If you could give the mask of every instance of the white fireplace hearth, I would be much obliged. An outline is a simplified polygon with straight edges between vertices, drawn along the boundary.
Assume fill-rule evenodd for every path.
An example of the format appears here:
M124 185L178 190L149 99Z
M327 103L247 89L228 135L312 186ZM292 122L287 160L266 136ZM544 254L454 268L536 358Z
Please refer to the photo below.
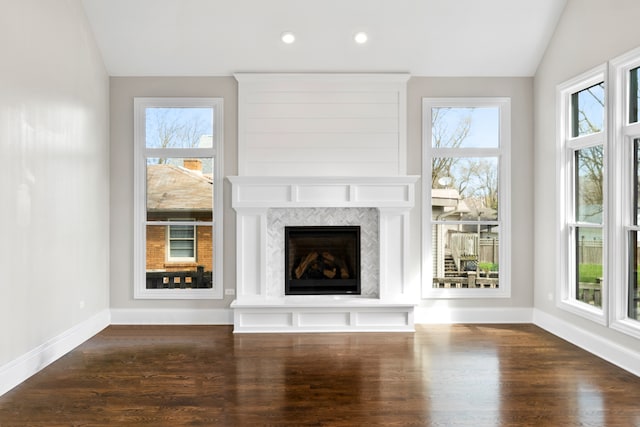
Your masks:
M415 176L355 177L295 177L236 176L228 178L232 186L232 205L237 214L236 238L237 298L231 305L234 312L234 333L278 332L414 331L413 312L418 293L407 277L406 255L409 241L409 211L414 206ZM361 295L285 295L284 272L284 226L306 226L329 225L357 225L361 227Z

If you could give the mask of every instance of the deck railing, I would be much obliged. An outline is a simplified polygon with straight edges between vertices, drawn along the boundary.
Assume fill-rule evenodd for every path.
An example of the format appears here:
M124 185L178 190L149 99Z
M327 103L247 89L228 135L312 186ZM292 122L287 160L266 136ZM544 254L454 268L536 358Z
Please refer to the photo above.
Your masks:
M183 289L206 288L212 288L212 271L204 271L204 267L199 266L196 271L150 272L146 272L146 289Z
M449 277L437 277L433 278L433 288L499 288L499 277L491 277L495 274L484 275L473 272L460 272L461 275Z

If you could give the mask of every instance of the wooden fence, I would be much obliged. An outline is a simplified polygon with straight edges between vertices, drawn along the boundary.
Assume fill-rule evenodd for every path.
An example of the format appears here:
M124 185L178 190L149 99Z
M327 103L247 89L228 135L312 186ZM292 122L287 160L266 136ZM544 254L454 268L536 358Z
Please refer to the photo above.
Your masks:
M467 261L472 260L477 262L499 264L499 240L496 238L479 238L477 234L473 233L454 233L450 235L449 246L458 271L463 269L460 261Z
M601 240L595 240L579 239L577 247L577 260L579 264L603 264L603 249Z

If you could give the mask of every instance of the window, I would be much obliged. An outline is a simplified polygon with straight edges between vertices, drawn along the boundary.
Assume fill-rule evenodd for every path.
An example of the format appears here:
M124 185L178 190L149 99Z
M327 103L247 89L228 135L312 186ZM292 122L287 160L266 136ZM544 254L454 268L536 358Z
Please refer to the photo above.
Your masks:
M195 226L191 225L168 225L169 232L168 235L169 236L167 248L168 248L168 259L174 261L196 261L195 252L196 247L195 238Z
M638 123L639 119L638 113L640 104L639 79L639 72L638 74L639 67L637 67L632 69L628 71L629 83L628 99L629 105L629 116L628 124Z
M629 319L635 321L640 321L640 267L640 203L640 136L638 108L640 103L640 95L638 81L638 74L640 59L635 54L634 67L624 76L628 78L628 90L626 94L629 107L628 121L623 130L624 134L622 144L624 154L633 161L624 178L629 184L631 191L631 197L627 198L631 205L625 207L629 218L625 221L628 237L628 253L626 257L628 261L628 273L627 290L623 293L626 297L626 315L618 316L624 319Z
M564 309L633 336L640 338L640 96L639 88L640 49L636 49L567 82L558 86L557 99L559 116L558 137L558 180L560 184L559 213L559 252L561 256L558 272L558 305Z
M611 311L611 327L623 332L640 338L640 174L640 94L639 90L640 50L639 48L611 61L609 71L612 81L611 104L614 127L612 150L612 171L611 178L613 182L612 225L615 235L612 239L612 275L613 281Z
M423 232L424 272L423 294L433 297L510 297L510 209L509 205L510 161L510 100L505 98L435 99L424 98L423 103L423 177L431 176L431 185L425 187L424 203Z
M632 191L631 220L627 228L628 232L628 275L627 289L625 293L627 297L626 306L626 316L623 314L622 318L626 318L638 321L640 320L640 290L639 286L640 278L640 225L638 218L640 213L639 198L639 191L640 181L639 177L640 145L640 138L633 138L633 172L630 178Z
M606 122L605 67L599 67L558 87L558 109L562 114L559 130L559 149L560 215L561 227L559 249L562 267L559 274L559 306L600 323L606 323L606 262L607 256L606 233L606 155L607 143Z
M215 256L222 251L222 198L222 173L221 166L222 152L222 100L211 98L136 98L134 102L135 114L135 244L136 248L134 298L182 299L193 298L222 298L222 256Z

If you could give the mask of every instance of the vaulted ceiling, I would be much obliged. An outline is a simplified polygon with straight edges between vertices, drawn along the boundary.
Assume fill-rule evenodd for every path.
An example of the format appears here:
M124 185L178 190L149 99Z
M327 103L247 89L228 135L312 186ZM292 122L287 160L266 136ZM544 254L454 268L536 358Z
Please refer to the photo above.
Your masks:
M206 76L229 75L238 72L403 72L424 76L530 76L534 75L567 0L82 0L109 74L115 76ZM368 42L360 46L352 38L357 31L367 32ZM296 41L288 45L282 42L280 36L285 31L294 32Z

